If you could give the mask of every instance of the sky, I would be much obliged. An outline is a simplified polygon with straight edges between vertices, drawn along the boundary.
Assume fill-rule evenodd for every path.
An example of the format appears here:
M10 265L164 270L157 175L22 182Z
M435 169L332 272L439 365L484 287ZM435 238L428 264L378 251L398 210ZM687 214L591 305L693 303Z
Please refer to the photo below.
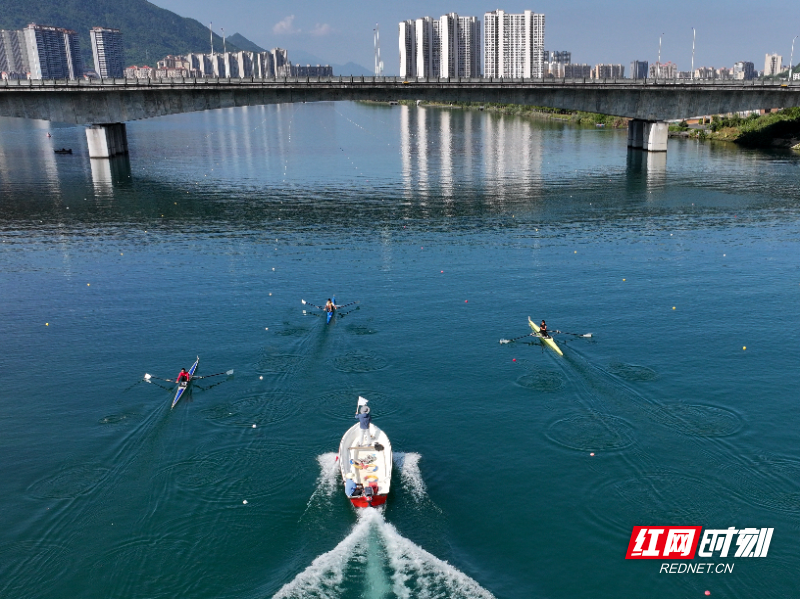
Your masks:
M387 76L399 72L398 21L426 16L438 17L449 12L482 18L485 12L500 8L510 13L526 10L545 13L545 50L571 50L573 62L591 64L602 63L623 64L627 71L632 60L657 61L660 36L662 38L661 62L673 61L682 70L689 70L692 57L692 27L696 29L695 66L731 67L737 60L753 61L757 70L763 69L766 53L782 54L784 64L788 64L793 37L800 34L800 0L765 0L761 2L744 2L740 0L673 0L665 3L642 0L593 1L587 0L561 0L555 3L539 3L520 0L440 0L391 2L384 0L340 0L334 3L314 0L151 0L156 5L207 24L212 21L215 32L230 35L237 32L265 48L287 48L290 61L294 49L315 55L327 63L343 64L352 61L371 70L373 66L373 30L377 22L380 26L382 56ZM800 62L800 41L795 43L794 64Z

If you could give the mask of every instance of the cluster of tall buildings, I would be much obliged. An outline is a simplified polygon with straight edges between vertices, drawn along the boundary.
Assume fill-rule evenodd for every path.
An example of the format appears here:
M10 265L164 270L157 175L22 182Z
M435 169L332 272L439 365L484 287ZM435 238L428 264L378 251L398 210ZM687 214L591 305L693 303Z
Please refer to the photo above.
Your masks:
M481 23L476 16L460 16L456 13L450 13L437 19L426 17L399 22L400 76L405 77L471 77L538 78L544 76L545 53L544 48L545 15L526 11L517 15L497 10L484 14L483 27L485 42L482 48Z
M0 76L5 79L77 79L84 77L84 66L82 61L78 34L73 30L57 27L40 25L32 23L22 30L0 30ZM122 38L119 30L100 27L95 27L90 32L95 67L99 75L105 77L122 77L123 67L123 57Z
M460 16L456 13L450 13L437 19L426 17L400 22L399 27L400 61L400 75L404 77L481 77L481 38L480 23L477 18Z
M157 63L156 68L145 66L130 66L125 69L125 77L139 79L193 77L228 78L324 77L334 75L330 65L293 65L288 59L288 54L285 49L275 48L267 52L251 52L247 51L212 53L190 53L184 56L175 56L169 55Z

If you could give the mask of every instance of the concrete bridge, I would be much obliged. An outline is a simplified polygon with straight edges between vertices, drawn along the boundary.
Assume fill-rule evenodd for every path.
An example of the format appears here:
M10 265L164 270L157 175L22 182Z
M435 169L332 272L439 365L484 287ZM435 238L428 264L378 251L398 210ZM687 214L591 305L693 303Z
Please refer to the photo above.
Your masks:
M90 157L105 158L127 152L126 121L190 112L232 107L299 102L370 100L376 101L417 100L439 102L511 103L598 113L632 118L629 128L628 146L649 151L667 151L667 120L768 108L784 108L800 106L800 82L728 81L644 79L558 80L549 79L423 78L406 80L394 77L333 77L329 78L237 79L181 78L177 79L35 80L0 80L0 116L47 120L75 124L86 124Z

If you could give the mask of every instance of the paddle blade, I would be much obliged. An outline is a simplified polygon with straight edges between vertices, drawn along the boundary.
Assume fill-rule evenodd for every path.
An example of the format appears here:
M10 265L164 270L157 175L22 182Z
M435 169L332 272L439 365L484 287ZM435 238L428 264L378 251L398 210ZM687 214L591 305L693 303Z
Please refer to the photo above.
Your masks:
M152 377L153 376L145 372L144 376L144 380L148 381L149 382Z
M582 335L582 337L587 338L591 338L593 334L589 333L587 334Z
M308 304L307 303L304 299L301 299L301 303L304 305Z
M230 376L234 374L234 370L232 369L224 373L228 376Z
M506 339L503 339L499 340L500 345L501 344L505 344L510 343L511 340Z

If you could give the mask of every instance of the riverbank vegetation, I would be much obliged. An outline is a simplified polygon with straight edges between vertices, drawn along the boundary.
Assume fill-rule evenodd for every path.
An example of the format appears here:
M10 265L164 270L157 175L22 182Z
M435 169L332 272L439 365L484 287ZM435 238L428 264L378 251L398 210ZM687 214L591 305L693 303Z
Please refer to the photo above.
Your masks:
M792 147L800 150L800 107L794 107L761 115L755 114L745 117L735 116L714 116L704 129L690 129L685 123L670 126L670 131L685 131L689 137L695 138L730 141L746 147L760 148L779 147Z

